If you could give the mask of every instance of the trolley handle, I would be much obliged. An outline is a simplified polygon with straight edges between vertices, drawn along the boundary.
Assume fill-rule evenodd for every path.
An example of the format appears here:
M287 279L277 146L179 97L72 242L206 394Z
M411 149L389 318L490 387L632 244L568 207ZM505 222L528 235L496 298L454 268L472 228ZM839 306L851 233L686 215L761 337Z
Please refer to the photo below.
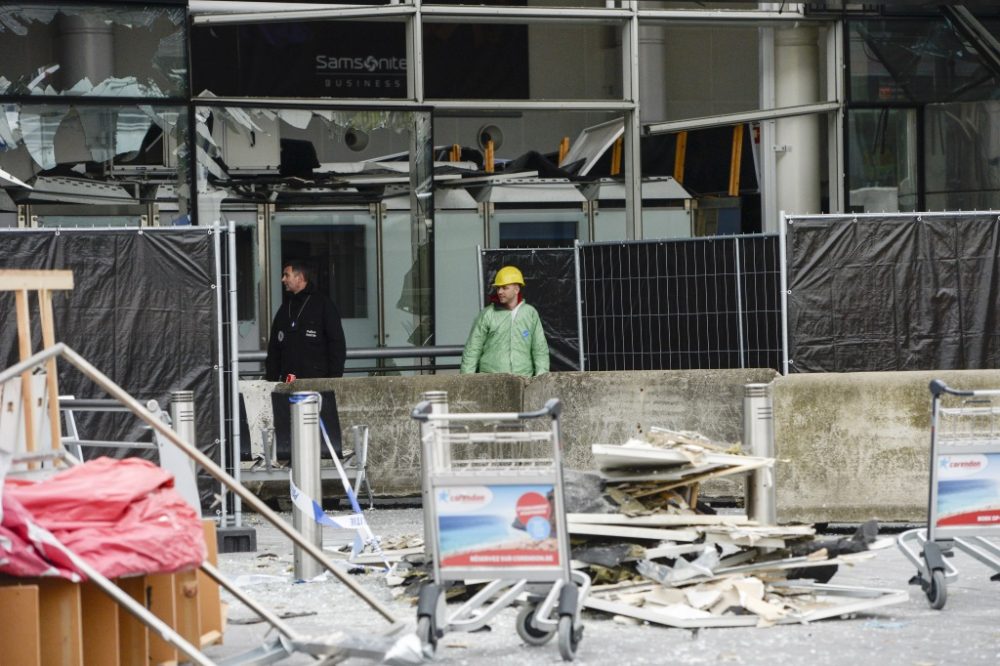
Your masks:
M561 415L562 406L561 401L555 397L548 400L540 410L525 412L493 413L474 413L470 414L462 413L453 413L431 414L431 401L422 401L415 406L411 413L411 418L415 420L425 422L432 419L436 419L452 421L509 420L523 420L550 416L554 419Z
M948 394L963 397L973 397L979 394L993 394L997 391L981 391L952 389L945 384L942 380L935 379L930 382L929 388L933 397L937 398L944 394Z

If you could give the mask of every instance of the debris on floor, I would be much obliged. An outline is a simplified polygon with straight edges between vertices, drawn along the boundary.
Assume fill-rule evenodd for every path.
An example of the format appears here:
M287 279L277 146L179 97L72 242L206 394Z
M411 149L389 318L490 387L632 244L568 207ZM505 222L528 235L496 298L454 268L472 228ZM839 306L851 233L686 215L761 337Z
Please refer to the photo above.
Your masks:
M817 541L811 525L760 525L742 514L719 514L698 499L701 484L707 480L762 470L770 474L774 459L742 455L737 445L716 444L696 433L655 429L643 440L633 439L621 445L594 444L592 450L600 472L594 476L603 483L602 495L608 505L597 509L571 507L568 516L575 566L587 569L595 583L584 606L620 617L679 627L767 626L833 617L905 601L906 592L825 585L840 565L851 565L874 556L874 549L893 545L891 539L879 540L874 522L863 525L854 536L843 539ZM594 486L595 478L586 478L579 485Z
M584 607L613 615L617 621L646 622L685 628L748 626L761 627L844 616L908 600L906 591L828 585L839 566L850 566L875 556L875 550L893 545L893 538L879 538L877 524L870 520L849 537L817 539L813 525L761 525L740 512L720 513L699 498L701 484L711 479L744 475L758 469L770 474L775 459L740 454L738 445L714 443L699 434L654 428L643 440L633 439L621 445L593 444L598 473L564 470L567 523L571 538L573 568L585 570L594 582ZM421 582L430 577L424 558L422 537L412 536L381 543L382 554L394 565L386 580L397 596L415 598ZM454 584L446 591L449 601L465 598L481 586L469 580L465 585ZM352 561L376 565L382 562L374 553L363 552Z

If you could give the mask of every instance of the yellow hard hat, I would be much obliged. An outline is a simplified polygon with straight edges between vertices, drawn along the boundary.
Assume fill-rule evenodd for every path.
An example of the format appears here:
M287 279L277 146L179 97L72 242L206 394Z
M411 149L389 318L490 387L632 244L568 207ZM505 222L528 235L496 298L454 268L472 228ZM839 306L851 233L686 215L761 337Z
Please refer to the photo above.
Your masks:
M510 284L518 284L524 287L525 283L521 271L513 266L504 266L497 271L494 281L493 286L498 287Z

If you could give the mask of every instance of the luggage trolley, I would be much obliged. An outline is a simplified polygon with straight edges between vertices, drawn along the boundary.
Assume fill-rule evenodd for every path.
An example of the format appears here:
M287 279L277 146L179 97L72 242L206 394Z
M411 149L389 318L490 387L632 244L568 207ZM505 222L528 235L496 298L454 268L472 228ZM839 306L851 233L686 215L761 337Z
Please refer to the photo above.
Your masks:
M930 485L927 528L907 531L899 535L897 543L901 551L918 569L912 582L921 586L932 608L943 609L947 599L947 583L956 580L959 572L946 558L952 556L956 547L988 566L1000 572L1000 548L987 537L1000 537L1000 404L1000 390L958 390L950 388L938 379L929 383L932 396L931 417ZM962 399L959 406L941 406L944 395ZM990 578L1000 582L999 572Z
M439 640L447 631L476 631L499 612L526 594L526 600L517 617L516 628L521 638L530 645L543 645L556 635L562 659L572 660L582 636L581 609L591 581L584 573L571 571L567 523L565 513L559 430L560 401L552 398L539 411L520 413L447 413L447 402L432 399L416 405L411 417L421 422L425 548L433 563L433 580L423 584L418 597L417 629L425 654L432 656ZM445 583L475 579L491 581L451 614L445 602ZM530 421L549 417L548 429L529 429ZM443 391L423 396L444 396Z

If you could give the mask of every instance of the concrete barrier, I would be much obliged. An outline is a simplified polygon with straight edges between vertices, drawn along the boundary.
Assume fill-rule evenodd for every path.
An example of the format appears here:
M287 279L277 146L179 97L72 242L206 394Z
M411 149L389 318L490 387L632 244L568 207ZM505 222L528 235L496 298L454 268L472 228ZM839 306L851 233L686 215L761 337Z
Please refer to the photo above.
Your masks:
M777 375L773 370L749 369L741 370L643 371L552 373L528 380L525 389L525 408L539 408L548 398L559 397L565 405L561 422L566 464L572 468L586 470L594 468L590 448L593 443L620 444L633 437L640 437L654 426L680 430L693 430L717 441L738 442L742 439L743 386L748 383L767 383Z
M1000 371L804 374L781 377L769 369L575 373L554 373L530 379L504 375L451 375L299 380L293 390L335 390L343 429L366 424L371 429L370 477L375 493L384 496L417 495L420 487L418 427L408 416L425 391L447 390L451 410L466 412L535 410L555 396L565 403L561 421L566 465L574 469L592 470L591 443L619 444L656 426L697 431L718 441L735 442L742 440L744 385L772 382L777 484L777 513L779 522L859 522L873 518L885 522L917 522L925 520L929 478L929 381L937 377L958 388L1000 388ZM292 387L261 382L243 382L244 395L291 392ZM706 495L742 495L741 486L731 483L714 483L703 490ZM251 403L269 406L269 399L257 399Z
M260 430L270 425L270 392L335 390L342 429L346 432L353 424L370 426L369 475L375 494L403 496L420 493L420 460L417 425L408 415L426 390L446 390L451 412L520 411L540 408L549 398L558 397L565 403L561 426L566 465L578 469L591 470L590 446L594 443L619 444L656 426L697 431L720 441L735 442L742 438L742 406L743 384L769 381L777 374L770 370L712 370L579 373L554 373L531 379L507 375L447 375L298 380L293 386L259 381L240 382L249 417L251 439L259 446Z
M929 381L938 377L952 387L970 389L1000 388L1000 371L967 371L803 374L778 377L773 384L773 401L776 456L781 460L777 467L777 512L779 522L858 522L873 518L885 522L925 522L929 485L930 408Z
M418 426L409 416L425 391L440 390L447 392L451 409L457 411L517 411L521 409L525 379L510 375L424 375L406 376L298 380L292 385L261 382L241 383L241 391L264 388L282 393L335 390L342 430L346 433L352 425L369 425L371 442L368 461L369 478L374 494L388 496L419 495L421 483ZM269 400L265 409L270 410Z

